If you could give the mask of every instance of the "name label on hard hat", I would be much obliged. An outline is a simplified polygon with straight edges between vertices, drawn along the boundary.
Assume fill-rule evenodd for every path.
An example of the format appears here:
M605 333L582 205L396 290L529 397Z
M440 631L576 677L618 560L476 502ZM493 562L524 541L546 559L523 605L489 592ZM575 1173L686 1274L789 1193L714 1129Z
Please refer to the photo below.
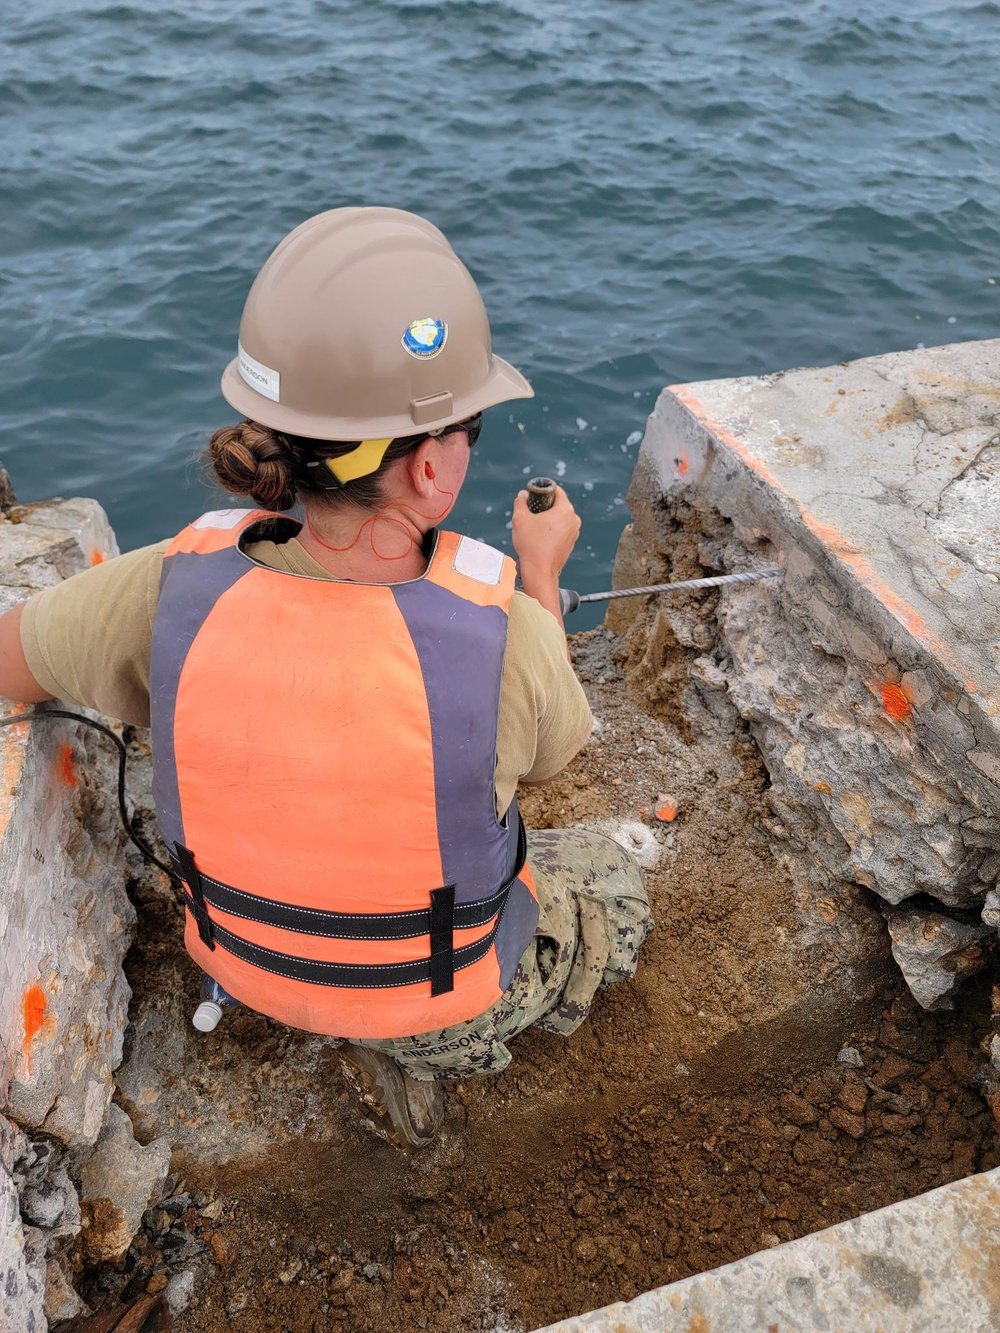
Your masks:
M238 369L241 376L248 385L272 401L280 401L280 376L279 372L261 363L247 353L240 343L238 346Z

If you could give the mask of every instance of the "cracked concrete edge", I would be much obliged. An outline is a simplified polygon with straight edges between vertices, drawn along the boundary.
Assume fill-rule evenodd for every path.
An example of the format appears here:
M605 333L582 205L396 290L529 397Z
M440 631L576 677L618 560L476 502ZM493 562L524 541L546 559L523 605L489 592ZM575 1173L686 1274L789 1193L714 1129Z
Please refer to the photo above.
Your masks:
M972 667L933 626L941 613L918 583L921 576L904 563L904 553L912 548L913 532L886 533L886 548L894 557L889 576L832 524L821 520L786 485L748 443L712 416L710 410L695 397L690 386L677 386L661 395L653 415L676 429L678 406L702 427L700 482L706 497L714 499L725 517L747 519L740 501L751 496L760 517L770 516L772 537L779 549L784 545L779 529L791 535L821 563L834 566L840 581L851 585L854 604L862 620L895 646L894 656L924 666L929 658L940 664L956 692L968 696L995 724L1000 715L1000 703L989 683L996 668L986 654L967 646ZM720 451L744 466L744 476L730 465L716 472L711 468ZM815 497L853 499L849 491L826 490ZM677 475L661 479L674 488L686 460L681 456ZM664 398L672 394L675 408ZM884 552L882 564L890 563Z
M781 554L797 548L839 588L845 609L903 673L930 669L939 679L947 697L957 700L980 740L967 752L971 778L994 796L1000 786L1000 694L995 653L985 644L970 643L972 618L957 626L928 598L926 572L904 564L907 543L892 527L878 556L879 568L829 523L820 522L754 445L738 435L730 418L719 420L694 392L710 397L712 385L687 385L663 390L651 415L633 481L633 495L669 497L687 492L698 505L710 505L735 522L747 542L764 539ZM1000 590L987 574L963 568L958 606L945 609L961 618L962 606L985 607L981 592L1000 607ZM765 393L769 380L717 381L721 398L758 386Z
M1000 1326L1000 1268L996 1238L1000 1229L1000 1168L951 1184L791 1242L618 1303L546 1326L534 1333L769 1333L775 1329L830 1333L991 1333Z

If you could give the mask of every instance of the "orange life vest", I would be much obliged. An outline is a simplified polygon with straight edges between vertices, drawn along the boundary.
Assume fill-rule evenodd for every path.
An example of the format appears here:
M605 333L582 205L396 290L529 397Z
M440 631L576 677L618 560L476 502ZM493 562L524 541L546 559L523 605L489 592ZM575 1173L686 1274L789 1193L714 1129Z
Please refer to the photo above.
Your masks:
M295 1027L348 1038L383 1038L423 1034L477 1016L503 995L537 924L538 908L516 802L498 821L494 794L497 718L514 564L499 551L449 532L437 532L425 576L402 584L368 585L305 577L265 567L245 554L247 541L286 540L301 529L295 520L258 511L228 510L202 516L172 541L166 552L153 637L151 680L154 789L160 830L186 886L186 948L198 964L240 1002Z

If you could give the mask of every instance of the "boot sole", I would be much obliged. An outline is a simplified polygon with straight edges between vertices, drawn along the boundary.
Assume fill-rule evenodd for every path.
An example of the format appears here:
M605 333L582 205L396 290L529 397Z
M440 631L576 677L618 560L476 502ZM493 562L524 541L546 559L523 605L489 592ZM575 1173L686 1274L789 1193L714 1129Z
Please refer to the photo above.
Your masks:
M403 1152L418 1151L432 1145L436 1140L438 1127L429 1135L419 1135L411 1126L408 1134L404 1132L392 1116L384 1094L370 1074L356 1065L350 1055L341 1050L339 1054L343 1071L348 1082L363 1105L377 1116L377 1120L363 1117L364 1124L377 1136Z

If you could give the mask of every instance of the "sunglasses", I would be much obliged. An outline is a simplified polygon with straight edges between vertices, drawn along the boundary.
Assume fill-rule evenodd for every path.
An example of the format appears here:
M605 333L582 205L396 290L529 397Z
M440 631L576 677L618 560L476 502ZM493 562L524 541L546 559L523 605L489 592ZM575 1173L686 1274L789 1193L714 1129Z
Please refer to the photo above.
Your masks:
M442 438L448 435L465 432L468 434L468 444L470 449L475 445L481 433L483 422L483 416L481 412L463 421L451 424L438 431L430 432L434 438ZM422 435L421 440L427 437Z

